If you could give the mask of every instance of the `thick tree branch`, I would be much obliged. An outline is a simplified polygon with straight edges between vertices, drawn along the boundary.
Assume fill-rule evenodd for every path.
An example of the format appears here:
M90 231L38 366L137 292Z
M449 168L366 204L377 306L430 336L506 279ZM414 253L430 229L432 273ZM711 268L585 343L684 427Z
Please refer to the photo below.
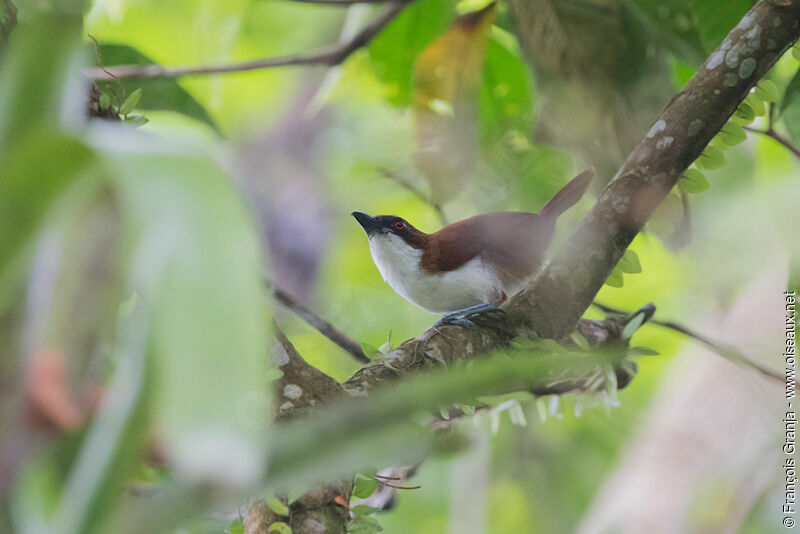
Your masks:
M391 22L412 0L397 0L386 5L379 15L350 40L313 53L288 55L220 65L191 67L178 67L170 68L159 65L120 65L111 67L88 69L87 74L90 79L97 81L126 78L170 78L193 75L204 75L247 71L287 66L315 65L332 66L339 65L355 51L365 46Z
M589 214L543 272L526 290L506 306L511 325L526 325L543 337L559 338L571 331L633 239L676 183L683 172L700 154L757 82L800 35L800 0L760 0L745 16L681 91L674 96L645 137L629 156Z

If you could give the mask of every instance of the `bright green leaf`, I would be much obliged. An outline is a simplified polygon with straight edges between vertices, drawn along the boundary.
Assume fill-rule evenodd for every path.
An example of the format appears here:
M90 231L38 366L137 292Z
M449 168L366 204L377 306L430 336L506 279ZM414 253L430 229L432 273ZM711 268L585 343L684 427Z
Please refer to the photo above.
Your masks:
M120 107L119 112L122 115L126 115L130 113L135 109L141 98L142 94L142 88L138 88L130 93L123 103Z
M378 487L378 483L375 479L357 475L355 479L353 494L356 498L365 499L374 493Z
M639 346L641 347L633 347L628 350L628 354L631 356L655 356L660 355L660 352L647 347Z
M290 526L286 523L282 522L274 522L270 524L268 532L272 533L283 534L292 534L292 530Z
M606 280L605 284L616 288L620 288L624 286L623 273L615 268Z
M642 269L640 261L635 251L629 248L628 247L619 262L620 270L624 273L641 273Z
M704 174L700 171L692 168L686 170L680 179L679 179L677 184L680 189L688 193L699 193L706 190L711 186Z
M224 532L226 534L244 534L244 527L243 522L241 517L238 517L232 521L226 528Z
M576 330L570 334L570 338L577 346L583 350L590 350L590 347L585 337L578 332Z
M763 100L762 100L754 93L749 93L744 102L748 104L752 108L753 112L756 117L763 116L766 114L766 107Z
M376 513L382 510L378 508L372 507L361 504L363 505L358 505L351 507L351 511L356 515L368 515Z
M780 98L780 93L775 83L770 80L765 79L760 81L755 88L754 94L761 100L767 102L777 102Z
M739 144L746 140L747 136L745 131L742 126L733 122L729 121L721 128L716 137L722 141L727 146L734 146Z
M265 500L266 503L272 511L281 516L290 516L290 509L286 504L276 497L272 497Z
M711 170L719 168L725 165L725 157L721 150L713 146L707 146L696 161L696 165L702 169Z

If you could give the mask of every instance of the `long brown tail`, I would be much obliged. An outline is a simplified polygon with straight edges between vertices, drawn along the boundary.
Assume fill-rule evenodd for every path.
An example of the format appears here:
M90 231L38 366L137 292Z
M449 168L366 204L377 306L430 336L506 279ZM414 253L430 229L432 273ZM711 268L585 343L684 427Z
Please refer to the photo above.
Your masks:
M587 190L595 174L595 169L590 167L579 174L569 182L551 198L538 214L541 216L555 218L574 205L580 200Z

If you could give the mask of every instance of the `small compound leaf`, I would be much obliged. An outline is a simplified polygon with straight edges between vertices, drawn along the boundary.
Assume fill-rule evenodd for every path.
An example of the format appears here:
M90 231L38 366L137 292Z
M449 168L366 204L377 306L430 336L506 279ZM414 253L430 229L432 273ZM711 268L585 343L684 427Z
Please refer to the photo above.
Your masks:
M358 516L370 515L381 511L381 509L361 504L363 505L358 505L354 506L350 509L352 513Z
M275 497L272 497L268 499L267 498L266 503L272 511L281 516L290 516L290 511L287 505L279 499Z
M704 174L696 169L692 168L686 170L683 175L679 180L677 185L678 185L680 189L688 193L700 193L706 190L711 186Z
M729 121L721 128L716 137L727 146L734 146L739 144L746 140L747 136L742 126L734 122Z
M570 338L577 346L583 350L591 350L588 342L583 335L576 331L570 334Z
M224 531L224 534L244 534L244 528L243 521L241 517L237 517L228 525Z
M640 346L638 347L633 347L628 350L628 355L633 356L656 356L661 354L657 351L648 347Z
M368 498L370 496L378 489L378 482L374 479L365 477L357 474L353 491L353 496L362 499Z
M748 102L742 102L736 110L733 115L732 119L741 124L748 124L754 120L756 115L755 112Z
M606 280L605 284L612 287L619 288L623 287L624 283L623 276L622 272L615 268Z
M292 534L292 530L290 526L286 523L282 522L275 522L270 524L268 532L272 533L283 534Z
M780 97L779 91L775 83L770 80L762 80L757 85L754 92L755 96L761 100L767 102L777 102Z
M625 252L618 265L620 269L623 273L630 273L634 274L643 272L637 253L629 248Z
M707 146L696 162L696 165L702 169L711 170L719 168L725 165L725 157L721 150L713 146Z

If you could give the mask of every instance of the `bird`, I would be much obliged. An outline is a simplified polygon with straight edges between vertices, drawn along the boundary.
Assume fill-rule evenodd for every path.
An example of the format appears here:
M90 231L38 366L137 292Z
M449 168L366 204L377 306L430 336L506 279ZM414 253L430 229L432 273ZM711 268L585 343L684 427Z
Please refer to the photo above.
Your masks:
M431 234L420 231L402 217L391 215L374 216L356 210L351 213L366 233L372 258L384 281L398 294L417 307L429 312L443 314L438 323L472 325L469 317L496 309L512 296L526 287L527 283L538 273L545 261L545 253L552 240L557 218L580 200L588 189L595 173L592 167L576 176L554 195L538 213L522 212L496 212L477 215L448 225Z

